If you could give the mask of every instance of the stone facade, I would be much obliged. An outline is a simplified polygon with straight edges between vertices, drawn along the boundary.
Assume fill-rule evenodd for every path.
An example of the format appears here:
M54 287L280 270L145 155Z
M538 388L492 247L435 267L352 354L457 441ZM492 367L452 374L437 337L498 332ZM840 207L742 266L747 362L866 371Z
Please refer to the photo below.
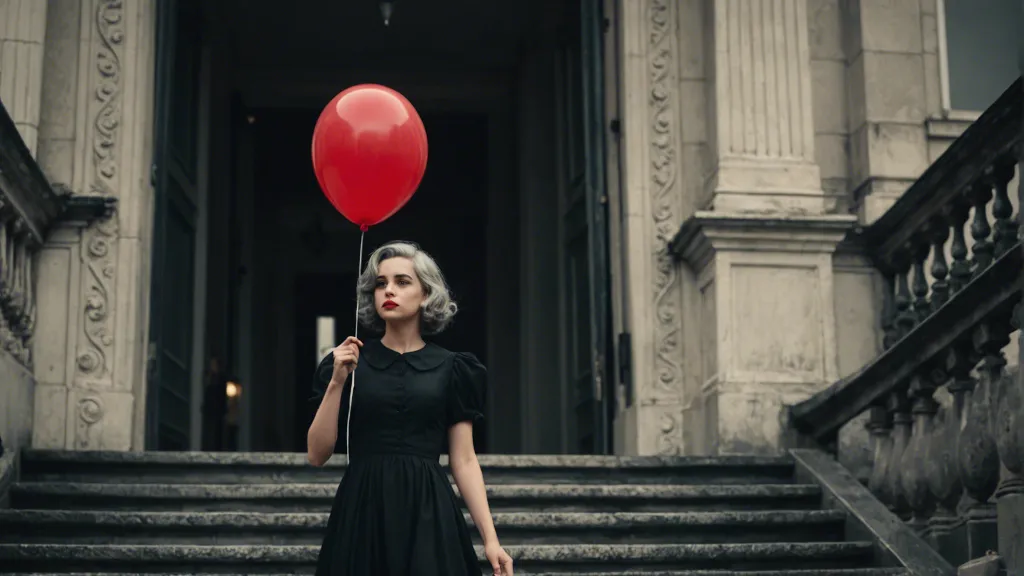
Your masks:
M859 256L836 250L846 231L881 215L966 123L941 117L936 0L608 0L613 42L606 45L610 91L609 120L619 119L620 137L608 137L611 177L612 241L627 257L613 267L614 332L632 334L632 393L621 387L615 426L616 452L626 454L728 454L777 451L782 444L781 408L852 372L879 351L877 278ZM155 0L9 0L0 4L0 20L25 23L0 30L0 95L48 178L78 194L117 198L116 216L88 226L68 224L53 232L38 259L38 320L34 345L34 383L5 378L2 392L24 406L32 393L33 418L15 417L3 434L40 448L140 450L144 441L148 302L153 195L150 169L153 153ZM868 445L865 432L853 425L845 444L853 452Z

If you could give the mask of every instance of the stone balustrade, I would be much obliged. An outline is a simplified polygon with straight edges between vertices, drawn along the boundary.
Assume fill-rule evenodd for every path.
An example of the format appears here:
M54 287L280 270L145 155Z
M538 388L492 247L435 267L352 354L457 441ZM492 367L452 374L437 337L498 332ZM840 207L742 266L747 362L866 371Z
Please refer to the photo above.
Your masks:
M873 464L868 488L956 566L997 549L1014 575L1024 560L1024 398L1024 384L1015 361L1008 367L1007 349L1021 322L1022 238L1010 191L1022 154L1022 87L1019 78L913 185L882 218L848 238L870 257L885 281L881 321L885 351L859 371L789 409L793 428L822 445L834 447L839 428L867 410L873 447Z
M61 186L51 186L44 176L3 104L0 101L0 347L26 368L31 368L32 362L30 344L36 319L36 274L33 266L36 252L41 248L51 227L59 221L74 221L87 222L111 213L114 204L111 199L94 197L88 198L76 197Z

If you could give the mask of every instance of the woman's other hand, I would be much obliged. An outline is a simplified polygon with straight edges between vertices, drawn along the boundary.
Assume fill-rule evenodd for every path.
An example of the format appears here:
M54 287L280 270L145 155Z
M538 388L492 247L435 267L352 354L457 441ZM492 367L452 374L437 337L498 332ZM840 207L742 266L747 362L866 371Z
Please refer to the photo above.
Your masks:
M485 546L485 555L492 568L494 576L513 576L513 563L512 559L504 549L497 543L493 543Z

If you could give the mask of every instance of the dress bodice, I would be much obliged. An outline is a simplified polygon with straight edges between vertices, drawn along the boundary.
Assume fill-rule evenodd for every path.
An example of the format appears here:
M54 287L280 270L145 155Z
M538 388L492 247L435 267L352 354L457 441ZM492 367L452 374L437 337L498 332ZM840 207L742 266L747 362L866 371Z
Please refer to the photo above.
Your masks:
M389 349L378 340L366 341L360 353L360 361L355 373L355 389L350 422L352 459L379 454L406 454L436 459L447 450L447 430L460 421L482 419L486 384L486 369L472 354L451 352L431 343L416 351L402 354ZM317 407L324 394L333 370L333 357L329 354L320 363L313 379L313 401ZM339 414L337 451L345 451L345 428L352 378L348 379L342 391L342 400Z

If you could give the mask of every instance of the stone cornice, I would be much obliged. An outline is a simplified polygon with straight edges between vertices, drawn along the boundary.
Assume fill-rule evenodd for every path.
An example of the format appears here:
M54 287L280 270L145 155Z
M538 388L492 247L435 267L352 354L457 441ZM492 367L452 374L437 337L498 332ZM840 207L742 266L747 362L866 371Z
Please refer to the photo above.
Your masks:
M838 245L856 225L858 219L851 215L792 216L741 214L728 214L706 211L696 213L684 222L669 244L669 250L676 259L684 261L697 270L703 269L715 252L726 251L765 252L833 253Z

